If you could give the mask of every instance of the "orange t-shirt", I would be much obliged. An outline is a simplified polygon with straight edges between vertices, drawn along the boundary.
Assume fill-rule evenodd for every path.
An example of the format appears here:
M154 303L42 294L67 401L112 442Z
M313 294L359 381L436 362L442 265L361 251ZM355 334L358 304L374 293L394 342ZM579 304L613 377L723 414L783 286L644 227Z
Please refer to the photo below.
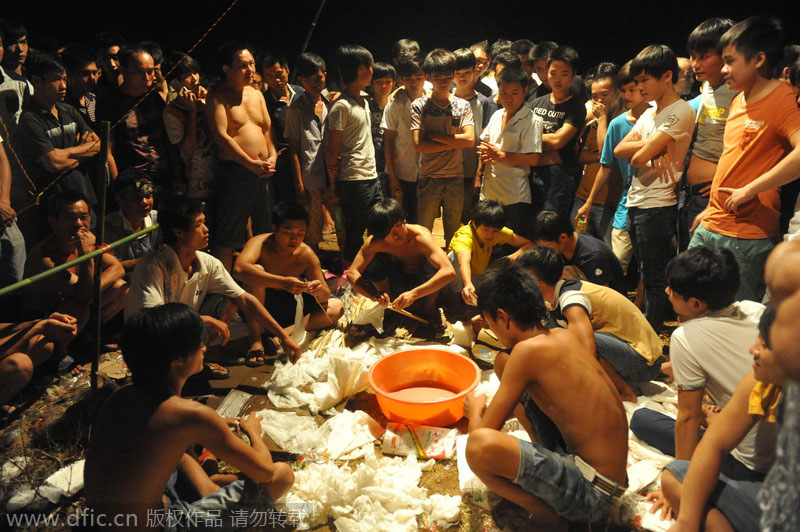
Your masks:
M729 195L719 193L719 187L741 188L771 169L792 149L788 140L800 127L800 112L793 89L780 82L770 93L753 104L744 104L741 92L733 98L724 131L723 150L713 179L708 211L702 223L709 230L727 236L746 239L758 239L776 236L779 231L779 214L780 202L778 188L760 193L752 200L740 206L737 213L730 213L723 206Z

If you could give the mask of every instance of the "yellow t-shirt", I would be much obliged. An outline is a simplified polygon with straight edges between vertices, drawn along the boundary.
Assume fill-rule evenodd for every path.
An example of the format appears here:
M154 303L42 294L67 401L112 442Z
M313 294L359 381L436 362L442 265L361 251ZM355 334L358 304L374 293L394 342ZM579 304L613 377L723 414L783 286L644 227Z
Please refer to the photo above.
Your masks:
M482 245L475 231L474 225L472 222L459 228L451 240L447 251L452 251L456 254L459 252L471 252L471 258L470 264L472 275L478 275L484 272L488 266L494 246L502 244L508 243L513 235L513 230L507 227L503 227L496 235L492 242Z
M766 383L758 381L753 388L750 394L749 399L748 414L757 415L763 417L765 421L772 423L776 423L776 411L781 398L782 393L780 388L774 384L770 383Z

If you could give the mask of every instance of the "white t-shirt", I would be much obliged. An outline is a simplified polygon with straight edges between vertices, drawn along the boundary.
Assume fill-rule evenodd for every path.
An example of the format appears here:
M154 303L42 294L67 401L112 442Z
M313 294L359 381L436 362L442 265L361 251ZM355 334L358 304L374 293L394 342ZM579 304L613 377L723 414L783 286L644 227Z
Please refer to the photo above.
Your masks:
M656 113L656 107L650 107L640 116L633 128L641 137L644 142L660 131L670 136L674 141L668 143L666 153L643 166L635 170L627 198L627 207L651 208L671 206L677 204L676 185L682 174L694 127L695 113L689 103L680 99Z
M196 310L200 308L206 295L211 294L221 294L233 298L238 298L246 292L238 285L217 258L200 251L196 252L194 271L191 277L183 269L173 248L169 245L163 245L160 249L153 250L142 257L135 267L131 281L131 288L125 305L125 319L129 318L144 308L149 308L172 302L184 303Z
M381 125L382 129L396 132L394 147L394 167L396 177L402 181L413 182L417 180L419 169L418 154L414 146L411 131L411 102L405 89L398 92L393 100L386 104Z
M543 120L524 104L503 128L502 123L506 112L504 108L495 112L481 135L480 139L496 145L505 152L518 153L542 153ZM519 166L493 161L486 165L480 199L492 199L507 205L518 203L531 203L531 193L528 178L530 166Z
M753 359L748 350L758 336L758 323L765 308L762 304L750 301L739 301L721 310L699 318L692 319L674 331L670 341L670 357L674 373L674 381L678 390L706 390L713 401L723 408L729 401L739 383L752 368ZM760 421L731 453L734 457L752 470L766 471L774 459L774 438L770 449L766 432L759 435L760 431L769 431L771 424Z
M361 105L347 93L342 93L340 97L332 106L328 114L328 129L334 131L343 131L339 146L340 162L338 180L343 181L351 181L377 179L374 145L372 141L370 109L366 99L362 97L363 105Z

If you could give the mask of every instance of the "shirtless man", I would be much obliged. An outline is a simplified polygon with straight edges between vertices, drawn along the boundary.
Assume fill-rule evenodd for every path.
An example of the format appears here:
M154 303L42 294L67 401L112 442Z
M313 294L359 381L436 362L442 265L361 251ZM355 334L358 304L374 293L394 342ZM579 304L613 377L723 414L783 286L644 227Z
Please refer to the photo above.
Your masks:
M500 341L511 349L511 354L500 353L495 362L495 371L500 378L500 388L484 413L486 397L469 394L463 410L470 420L466 456L470 467L489 488L531 513L532 530L567 530L567 521L590 523L601 519L624 491L626 483L627 427L625 412L613 384L577 337L567 329L547 329L543 324L547 311L535 278L518 264L501 269L491 269L485 272L477 288L479 310ZM499 432L512 413L524 424L534 443L529 443Z
M399 203L392 199L386 199L373 206L370 210L367 228L368 237L356 256L348 272L348 280L355 291L383 305L403 310L424 297L424 315L438 325L440 320L435 307L436 297L439 291L455 278L455 271L443 250L436 245L430 232L423 226L405 223L405 215ZM373 283L388 280L388 291L379 288Z
M330 296L330 290L325 280L319 260L310 247L303 242L310 218L308 211L301 205L282 201L277 205L273 214L274 232L255 236L249 240L238 257L234 266L234 274L247 285L247 290L259 300L289 335L293 333L297 303L295 297L302 294L302 310L304 317L304 330L316 330L335 325L343 313L343 302ZM261 338L261 327L254 323L249 323L251 345L247 359L264 358L264 348Z
M214 253L223 263L226 269L231 271L233 250L243 248L248 236L248 218L251 222L252 234L260 234L268 232L271 226L271 198L267 179L274 173L277 156L271 133L271 122L263 95L250 85L256 70L256 64L251 50L243 43L227 43L221 47L219 54L225 79L221 84L209 91L205 111L212 137L218 149L217 229L215 235L216 242Z
M24 276L29 277L89 253L95 250L95 237L90 231L91 215L85 198L80 192L64 190L55 194L50 200L48 220L54 231L46 238L29 251ZM75 317L78 333L89 319L89 306L93 298L94 259L90 259L57 274L52 275L28 287L24 300L25 316L42 317L56 311ZM101 279L102 302L101 316L103 323L114 317L124 306L129 286L124 280L124 268L112 254L104 253L100 258L103 264Z
M292 485L294 478L291 468L286 463L274 463L261 437L260 419L252 414L243 420L223 419L212 409L198 402L181 398L181 391L188 377L202 370L205 349L206 328L198 313L181 303L169 303L158 307L146 309L127 321L122 340L123 357L133 376L133 383L115 392L104 405L92 427L84 474L87 505L96 519L103 517L111 529L161 530L168 523L188 528L217 521L215 528L226 530L236 528L231 520L243 514L250 516L252 511L264 511ZM219 458L239 469L247 478L219 488L185 452L192 444L201 444ZM202 498L193 502L181 501L174 488L178 464ZM248 435L250 446L231 431L232 426Z

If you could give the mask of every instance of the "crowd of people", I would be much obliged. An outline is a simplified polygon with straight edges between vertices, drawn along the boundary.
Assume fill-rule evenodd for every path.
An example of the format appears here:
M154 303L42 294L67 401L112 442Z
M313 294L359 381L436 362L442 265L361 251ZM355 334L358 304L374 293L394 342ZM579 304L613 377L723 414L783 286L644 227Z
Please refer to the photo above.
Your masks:
M425 53L409 38L394 43L390 62L379 62L361 45L339 46L334 76L320 55L305 51L290 65L281 54L230 41L219 48L215 68L205 70L190 56L108 34L51 51L29 48L26 27L12 20L0 23L0 287L43 272L135 234L129 241L3 297L0 315L0 404L6 417L37 366L55 365L95 341L87 328L96 270L101 272L101 320L112 344L115 330L134 383L114 394L95 421L85 466L87 504L99 512L140 516L177 509L196 518L269 505L293 484L292 469L274 461L261 440L259 419L224 420L209 408L180 396L188 378L225 379L228 365L262 366L281 349L295 362L301 353L296 332L335 326L345 308L332 296L318 255L324 233L335 233L340 252L326 267L345 276L355 292L397 311L409 308L439 330L445 327L439 306L491 330L504 348L494 363L501 387L488 407L481 396L468 396L465 407L470 433L465 455L471 467L489 488L525 509L540 530L565 529L567 521L592 522L603 519L625 490L628 431L676 460L665 469L655 504L678 518L672 530L800 530L800 357L797 314L800 282L795 266L800 246L791 240L800 234L800 45L785 45L780 22L760 15L742 21L708 18L688 35L685 59L665 45L648 45L621 66L606 61L579 75L577 50L557 43L505 40ZM637 385L662 374L672 378L679 394L677 420L648 409L638 409L628 425L622 401L636 402ZM209 339L227 343L234 318L247 321L249 348L216 364L202 357ZM197 443L242 471L244 478L210 472L186 451ZM499 431L515 415L531 435L532 444ZM188 478L198 497L190 502L175 491L176 471ZM110 183L104 228L97 226L103 179ZM100 122L112 124L108 151L101 153ZM431 233L441 216L445 248ZM249 446L229 429L246 432ZM668 358L661 338L669 336Z

